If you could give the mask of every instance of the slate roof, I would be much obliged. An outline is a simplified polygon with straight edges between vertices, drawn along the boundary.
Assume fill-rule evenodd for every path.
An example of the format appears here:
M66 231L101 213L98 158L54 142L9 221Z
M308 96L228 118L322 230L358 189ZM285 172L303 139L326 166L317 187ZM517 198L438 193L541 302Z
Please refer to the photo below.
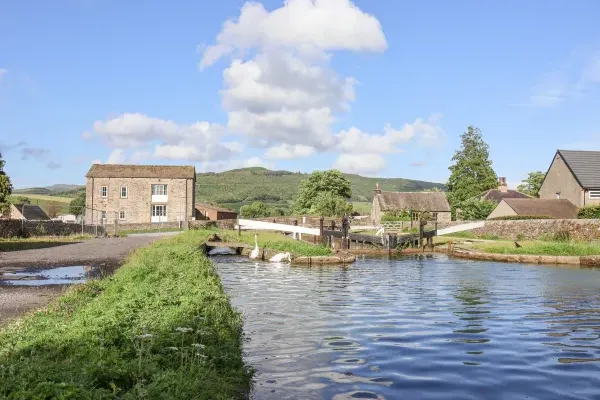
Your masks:
M509 198L532 198L529 196L516 190L512 190L510 189L505 192L501 191L497 189L491 189L484 193L481 197L482 200L491 200L495 201L499 203L501 200Z
M215 206L203 203L196 203L194 207L200 211L205 209L219 211L217 212L231 213L238 214L233 210L217 206Z
M86 176L89 178L153 178L176 179L193 179L195 176L195 170L194 166L170 166L148 165L134 165L112 164L93 164Z
M23 216L27 220L33 221L42 220L50 220L50 219L40 206L20 203L18 204L13 204Z
M586 189L591 188L600 189L600 151L585 151L563 150L557 150L581 186Z
M379 203L381 211L399 211L403 209L411 210L438 212L450 212L450 206L444 192L389 192L383 191L375 196Z
M517 215L526 216L545 216L560 219L577 219L578 209L573 203L566 199L543 199L531 198L529 199L504 199L503 201L514 210Z

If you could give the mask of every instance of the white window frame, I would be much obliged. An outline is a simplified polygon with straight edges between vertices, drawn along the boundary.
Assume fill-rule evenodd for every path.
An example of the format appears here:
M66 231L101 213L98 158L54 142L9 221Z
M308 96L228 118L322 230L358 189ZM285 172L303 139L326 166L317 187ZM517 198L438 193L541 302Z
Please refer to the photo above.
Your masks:
M595 200L600 200L600 190L592 190L588 191L588 199Z
M108 187L106 186L101 186L101 198L107 198L108 196Z
M128 198L128 187L126 186L122 186L120 190L120 196L123 200L124 199Z
M167 184L152 184L151 189L151 194L154 196L166 196L168 193L168 188Z
M151 216L156 217L167 217L167 205L165 204L154 204L152 205L151 206ZM163 210L163 211L159 213L158 211L159 209Z
M119 214L119 220L124 220L126 219L126 215L125 211L120 211Z

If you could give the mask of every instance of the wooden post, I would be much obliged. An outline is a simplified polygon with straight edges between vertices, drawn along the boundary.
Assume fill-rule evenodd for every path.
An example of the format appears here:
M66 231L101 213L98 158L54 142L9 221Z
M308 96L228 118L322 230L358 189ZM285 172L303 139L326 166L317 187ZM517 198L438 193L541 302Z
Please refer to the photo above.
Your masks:
M319 220L319 227L320 231L319 236L319 243L322 245L324 245L324 218L322 215Z
M335 230L336 224L335 226L335 222L333 219L331 222L331 229L332 231Z
M343 235L342 242L342 249L348 249L349 247L349 242L348 233L349 229L348 225L348 220L346 216L344 216L342 220L342 237Z
M298 220L294 220L293 223L294 226L298 226ZM293 232L293 239L297 239L297 233L295 232Z
M239 218L238 220L238 236L241 236L241 225L239 221Z

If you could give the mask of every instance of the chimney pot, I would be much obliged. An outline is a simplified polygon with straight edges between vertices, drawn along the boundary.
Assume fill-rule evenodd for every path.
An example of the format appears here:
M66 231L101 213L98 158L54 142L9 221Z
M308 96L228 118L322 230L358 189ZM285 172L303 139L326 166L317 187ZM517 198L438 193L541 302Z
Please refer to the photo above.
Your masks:
M506 182L506 177L499 177L499 183L498 190L502 192L507 192L508 190Z

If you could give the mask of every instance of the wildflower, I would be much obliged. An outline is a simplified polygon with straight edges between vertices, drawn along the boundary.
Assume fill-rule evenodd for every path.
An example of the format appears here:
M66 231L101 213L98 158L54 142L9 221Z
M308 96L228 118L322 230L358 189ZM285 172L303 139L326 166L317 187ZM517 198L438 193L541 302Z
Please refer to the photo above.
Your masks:
M192 328L186 327L178 327L174 330L178 332L185 333L192 332L193 330Z
M135 336L135 339L147 339L154 338L155 336L155 335L147 333L145 334Z
M193 343L192 346L199 349L203 349L207 346L201 344L195 343Z
M176 351L180 350L176 347L166 347L167 350Z
M207 358L207 356L203 354L196 352L198 353L195 353L196 356L200 358L205 359Z

